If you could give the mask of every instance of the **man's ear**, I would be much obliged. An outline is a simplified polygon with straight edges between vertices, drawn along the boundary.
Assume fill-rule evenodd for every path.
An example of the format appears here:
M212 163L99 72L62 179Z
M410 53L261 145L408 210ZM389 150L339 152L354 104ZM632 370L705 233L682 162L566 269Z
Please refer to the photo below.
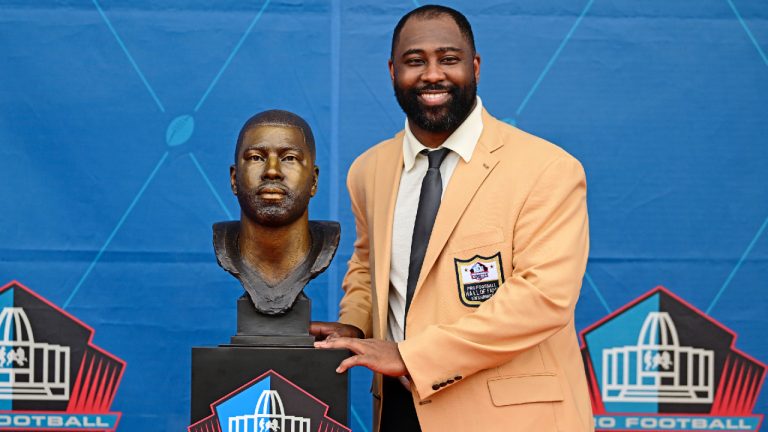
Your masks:
M231 190L236 197L238 193L237 189L236 174L236 168L234 164L230 166L230 180Z
M479 55L475 54L473 61L473 71L475 76L476 84L479 84L480 80L480 67L481 59Z
M388 66L391 80L394 85L395 78L395 74L393 61L391 59L389 60L388 61Z
M313 179L310 196L312 197L316 194L318 185L319 171L320 173L319 167L315 165L313 171Z

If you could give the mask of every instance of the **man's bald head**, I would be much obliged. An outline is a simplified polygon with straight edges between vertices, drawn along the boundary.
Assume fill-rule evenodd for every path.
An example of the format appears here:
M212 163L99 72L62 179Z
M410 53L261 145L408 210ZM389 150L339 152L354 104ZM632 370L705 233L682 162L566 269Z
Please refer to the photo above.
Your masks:
M314 137L311 129L308 123L301 117L289 111L275 109L264 111L253 116L246 121L239 133L234 158L236 164L244 135L249 130L261 126L273 126L294 128L300 131L304 138L305 143L311 154L313 164L316 159L316 153Z
M459 30L472 50L472 56L476 51L473 30L467 18L460 12L447 6L437 5L423 5L409 12L402 17L396 25L392 37L390 59L393 60L402 29L409 20L414 19L428 20L446 17L450 18L458 26Z

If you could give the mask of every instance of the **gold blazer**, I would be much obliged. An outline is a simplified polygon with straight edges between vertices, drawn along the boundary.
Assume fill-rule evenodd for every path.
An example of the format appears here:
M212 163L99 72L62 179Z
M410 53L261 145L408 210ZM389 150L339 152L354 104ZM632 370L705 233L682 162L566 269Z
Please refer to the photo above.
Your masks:
M585 174L579 162L561 148L504 123L483 112L483 131L469 164L460 159L443 196L406 322L406 340L398 345L407 367L418 417L424 431L582 432L594 429L585 373L574 327L574 314L588 255L588 227ZM359 156L349 170L348 185L356 226L356 240L343 285L345 293L340 305L340 321L360 327L368 337L386 338L391 244L394 209L403 164L402 131L393 138L380 143ZM374 428L378 430L381 385L378 375L374 380Z

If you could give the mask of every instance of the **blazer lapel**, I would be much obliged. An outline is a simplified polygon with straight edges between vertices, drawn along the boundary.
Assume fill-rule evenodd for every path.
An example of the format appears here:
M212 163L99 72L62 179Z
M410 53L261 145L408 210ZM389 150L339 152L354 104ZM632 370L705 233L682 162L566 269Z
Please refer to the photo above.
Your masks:
M373 243L374 263L374 279L376 300L379 322L373 324L379 326L380 336L385 338L388 313L388 301L389 279L391 259L391 243L394 212L403 164L402 142L404 134L400 132L395 137L392 143L388 144L377 156L374 178L374 195L369 202L373 202L373 237L369 240Z
M439 209L414 294L414 299L418 294L419 290L465 210L477 191L500 160L491 153L503 145L495 130L495 120L483 109L483 132L468 163L461 159L453 172Z

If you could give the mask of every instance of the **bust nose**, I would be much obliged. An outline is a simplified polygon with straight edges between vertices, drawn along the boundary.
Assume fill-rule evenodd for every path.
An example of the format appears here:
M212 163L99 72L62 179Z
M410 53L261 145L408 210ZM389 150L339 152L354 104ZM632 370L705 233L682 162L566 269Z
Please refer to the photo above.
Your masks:
M278 157L274 155L270 155L267 159L266 167L262 175L262 179L268 179L273 180L277 179L279 180L283 178L280 165L280 161Z

